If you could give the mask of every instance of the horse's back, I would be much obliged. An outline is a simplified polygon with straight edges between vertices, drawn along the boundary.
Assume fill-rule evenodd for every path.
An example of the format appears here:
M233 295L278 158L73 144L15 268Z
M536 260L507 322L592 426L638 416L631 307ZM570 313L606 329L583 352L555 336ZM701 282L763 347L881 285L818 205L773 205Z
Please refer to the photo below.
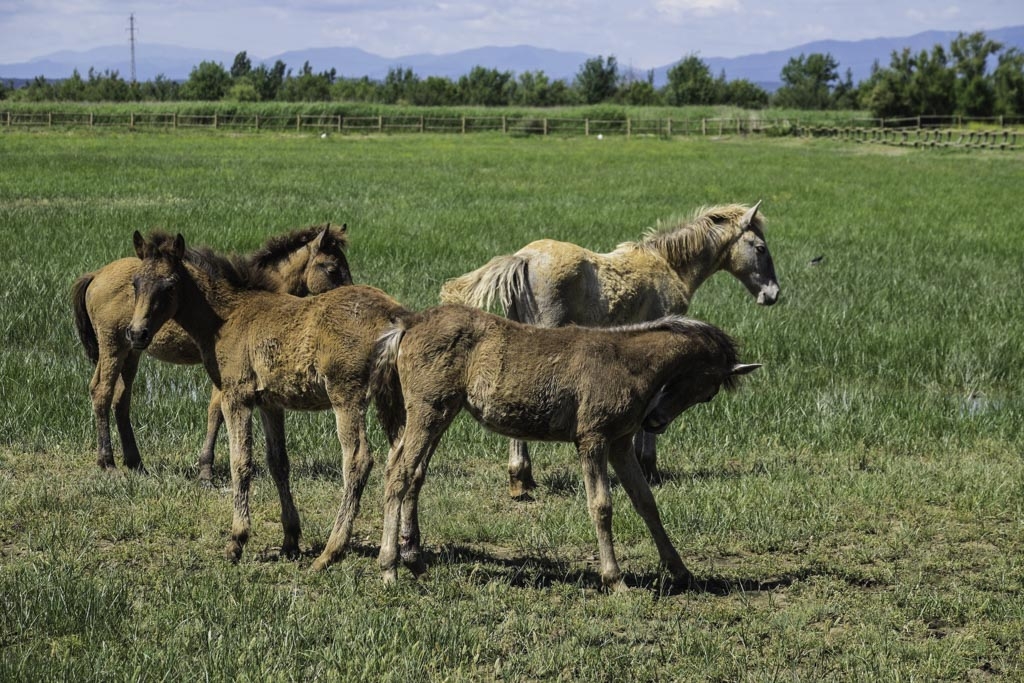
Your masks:
M668 291L678 286L678 279L664 260L655 254L631 245L624 245L611 252L599 253L570 243L547 239L532 242L517 253L529 260L528 278L536 312L536 324L552 327L572 324L598 326L623 324L657 317L668 312L661 303L669 297L679 298L677 293Z

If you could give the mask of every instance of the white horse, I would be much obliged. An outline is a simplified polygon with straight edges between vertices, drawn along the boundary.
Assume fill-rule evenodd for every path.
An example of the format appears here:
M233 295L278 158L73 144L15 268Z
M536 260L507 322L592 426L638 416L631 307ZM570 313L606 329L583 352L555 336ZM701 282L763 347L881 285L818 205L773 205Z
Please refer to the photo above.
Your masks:
M505 315L514 320L550 328L568 325L607 326L642 322L673 314L686 314L695 290L714 273L724 269L744 284L760 305L773 305L779 296L779 286L764 234L764 221L756 206L730 205L700 209L692 218L660 225L639 241L624 243L608 254L596 253L570 243L545 239L530 243L514 254L498 256L480 268L443 284L440 301L486 308L497 298ZM519 498L535 487L526 443L512 439L509 460L510 494ZM656 453L653 434L637 434L636 453L646 477L657 479Z

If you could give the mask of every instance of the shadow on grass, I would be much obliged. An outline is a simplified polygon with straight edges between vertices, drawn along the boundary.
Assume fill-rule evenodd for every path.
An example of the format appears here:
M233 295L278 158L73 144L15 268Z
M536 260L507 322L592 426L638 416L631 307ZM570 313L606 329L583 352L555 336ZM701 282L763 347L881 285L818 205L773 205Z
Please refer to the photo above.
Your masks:
M485 548L460 545L447 545L437 550L424 549L423 558L429 571L441 565L471 565L467 577L470 582L483 585L493 582L502 582L516 588L543 589L561 585L569 585L596 591L603 590L600 574L593 568L576 563L551 558L519 555L502 548ZM627 573L624 577L627 587L634 590L648 591L660 598L689 593L705 593L724 597L736 593L749 594L767 592L786 587L819 572L805 569L767 579L712 577L699 577L691 583L679 582L663 572ZM379 552L379 545L356 542L350 546L347 553L375 560ZM314 560L322 550L322 544L302 552L303 559ZM263 552L260 556L263 561L276 561L278 557Z

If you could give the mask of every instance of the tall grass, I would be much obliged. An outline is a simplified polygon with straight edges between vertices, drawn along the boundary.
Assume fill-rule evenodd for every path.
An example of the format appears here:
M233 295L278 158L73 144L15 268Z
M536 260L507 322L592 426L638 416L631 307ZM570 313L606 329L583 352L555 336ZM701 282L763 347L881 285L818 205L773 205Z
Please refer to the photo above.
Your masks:
M14 678L535 679L945 679L1000 674L1022 676L1024 473L1021 436L1024 305L1018 295L1024 253L1015 204L1024 176L1024 161L999 154L874 149L819 141L509 139L498 135L341 138L304 136L13 132L0 135L0 330L0 515L0 678ZM353 275L416 308L432 305L442 282L541 236L608 250L669 215L716 203L762 200L783 297L772 309L759 309L736 281L720 274L701 287L690 313L726 328L743 343L743 360L766 364L740 391L688 412L658 443L668 480L655 492L669 533L708 591L663 594L652 543L621 491L615 490L617 548L636 591L624 596L596 595L595 544L571 447L537 446L538 501L515 504L505 495L505 443L463 417L443 440L424 490L423 528L432 557L430 578L383 590L373 561L379 532L380 473L371 477L352 555L322 577L305 571L330 529L340 486L339 449L327 414L288 415L294 486L309 553L297 563L274 561L280 534L273 486L257 481L252 547L237 568L220 559L231 508L225 489L203 490L193 481L208 382L199 370L144 361L135 393L134 418L149 476L108 476L94 468L94 433L87 389L91 368L76 343L67 301L69 284L80 274L131 252L131 232L160 227L223 250L251 250L276 231L327 220L349 223ZM375 427L370 437L381 463L384 440ZM222 443L216 474L228 477Z

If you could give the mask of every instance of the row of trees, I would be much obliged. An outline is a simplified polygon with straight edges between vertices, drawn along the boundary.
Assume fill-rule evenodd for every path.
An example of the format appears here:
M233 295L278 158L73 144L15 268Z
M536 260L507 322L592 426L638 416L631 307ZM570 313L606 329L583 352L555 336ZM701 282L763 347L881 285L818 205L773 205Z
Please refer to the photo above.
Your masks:
M16 91L0 86L0 95L28 101L165 101L188 100L217 101L348 101L429 106L483 105L539 107L607 103L634 105L732 105L753 110L769 106L804 110L865 109L880 117L959 114L973 116L1024 115L1024 54L1015 48L1008 49L978 33L958 36L947 49L941 45L915 55L908 49L893 53L888 68L876 63L869 78L855 85L850 70L840 79L838 62L829 54L812 53L790 59L779 74L782 84L773 94L746 79L727 80L724 72L715 78L707 64L696 55L687 56L668 70L666 85L655 88L653 71L642 77L620 70L615 56L588 59L571 82L550 78L541 70L518 74L478 66L456 80L434 76L422 78L407 68L392 68L383 80L339 77L335 69L316 73L307 61L296 74L283 63L253 65L246 52L237 54L230 69L217 62L203 62L194 68L186 81L179 83L161 76L144 83L128 83L115 72L96 73L91 69L85 79L76 72L69 78L55 83L39 77ZM987 67L996 57L998 62L991 74Z

